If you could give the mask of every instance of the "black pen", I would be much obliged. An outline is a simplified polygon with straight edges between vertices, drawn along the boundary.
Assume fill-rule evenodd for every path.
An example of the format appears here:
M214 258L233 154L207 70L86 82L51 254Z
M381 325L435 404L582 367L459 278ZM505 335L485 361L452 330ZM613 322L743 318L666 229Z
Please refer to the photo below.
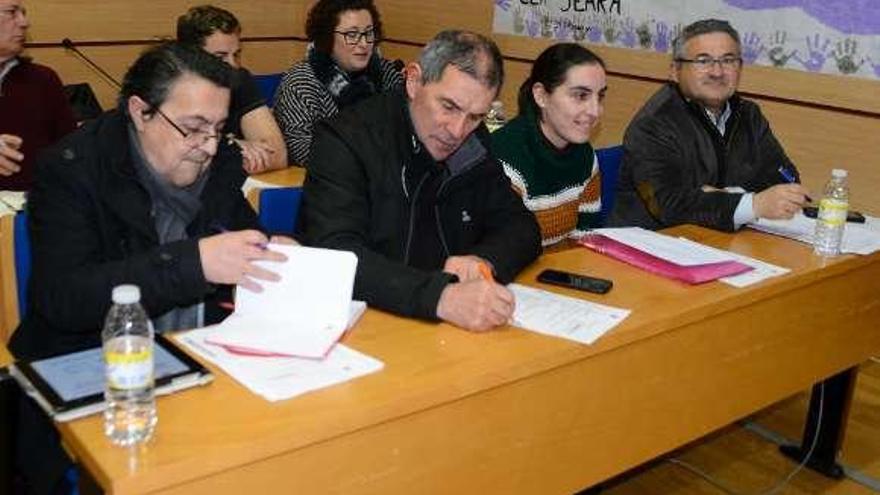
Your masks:
M797 179L791 171L783 165L779 165L778 171L784 180L788 183L798 183ZM806 201L812 203L812 199L807 194L805 197Z
M231 232L223 225L215 220L210 223L209 229L213 230L219 233L224 233ZM268 243L266 242L264 243L257 243L256 245L263 250L268 250Z

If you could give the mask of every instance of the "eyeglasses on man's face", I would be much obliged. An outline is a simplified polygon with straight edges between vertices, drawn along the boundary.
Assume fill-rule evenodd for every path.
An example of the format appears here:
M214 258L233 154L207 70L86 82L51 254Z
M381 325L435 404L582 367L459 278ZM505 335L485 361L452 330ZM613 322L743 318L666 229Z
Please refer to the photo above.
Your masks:
M371 28L364 31L353 30L345 31L333 31L337 34L342 35L346 44L351 45L357 45L362 38L367 44L371 44L377 41L376 32L374 28Z
M715 58L707 56L700 56L693 59L678 58L675 61L679 63L684 63L691 64L695 70L703 72L711 70L716 64L723 70L727 71L731 71L739 69L743 61L741 57L729 55L718 58Z
M157 107L155 109L158 114L172 127L181 135L188 144L194 148L202 146L211 139L217 139L219 142L220 136L216 130L207 131L203 129L185 129L172 121L168 116Z
M27 11L25 7L19 5L9 6L11 7L0 8L0 19L14 19L20 15L24 19L27 15Z

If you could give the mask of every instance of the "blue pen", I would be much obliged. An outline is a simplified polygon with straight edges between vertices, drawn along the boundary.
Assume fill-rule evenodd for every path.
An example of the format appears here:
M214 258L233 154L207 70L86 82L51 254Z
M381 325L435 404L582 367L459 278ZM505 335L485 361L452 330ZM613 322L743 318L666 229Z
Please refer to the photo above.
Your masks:
M797 179L791 170L790 170L783 165L778 166L778 171L784 180L788 183L798 183ZM805 195L806 201L812 203L812 199L809 196Z

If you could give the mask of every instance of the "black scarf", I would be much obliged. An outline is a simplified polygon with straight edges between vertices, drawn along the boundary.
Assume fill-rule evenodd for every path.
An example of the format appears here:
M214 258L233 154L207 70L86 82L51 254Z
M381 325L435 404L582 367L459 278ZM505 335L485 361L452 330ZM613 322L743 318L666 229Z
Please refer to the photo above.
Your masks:
M382 78L381 57L375 47L365 70L352 73L347 72L338 66L333 57L310 46L308 52L308 60L316 77L328 91L337 105L341 109L382 91Z

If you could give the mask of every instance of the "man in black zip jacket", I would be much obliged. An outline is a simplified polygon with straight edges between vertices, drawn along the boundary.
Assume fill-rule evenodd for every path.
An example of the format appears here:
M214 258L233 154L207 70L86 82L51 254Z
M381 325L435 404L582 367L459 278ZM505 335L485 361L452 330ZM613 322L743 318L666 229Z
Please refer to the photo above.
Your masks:
M709 19L696 22L686 27L674 42L671 82L663 86L642 108L627 128L624 139L624 151L615 203L609 221L610 226L637 226L653 229L688 223L729 231L758 218L779 219L790 218L801 209L807 199L807 190L800 185L797 171L774 136L758 105L735 94L742 69L741 45L737 31L726 21Z
M354 297L366 300L370 305L407 316L444 320L469 330L485 330L508 323L515 305L512 294L501 283L507 283L540 254L540 233L534 216L524 206L489 149L488 134L482 120L499 91L503 78L502 60L494 42L470 32L448 31L438 34L424 49L418 62L407 66L406 93L381 94L341 113L316 127L300 222L305 244L352 251L359 257Z

